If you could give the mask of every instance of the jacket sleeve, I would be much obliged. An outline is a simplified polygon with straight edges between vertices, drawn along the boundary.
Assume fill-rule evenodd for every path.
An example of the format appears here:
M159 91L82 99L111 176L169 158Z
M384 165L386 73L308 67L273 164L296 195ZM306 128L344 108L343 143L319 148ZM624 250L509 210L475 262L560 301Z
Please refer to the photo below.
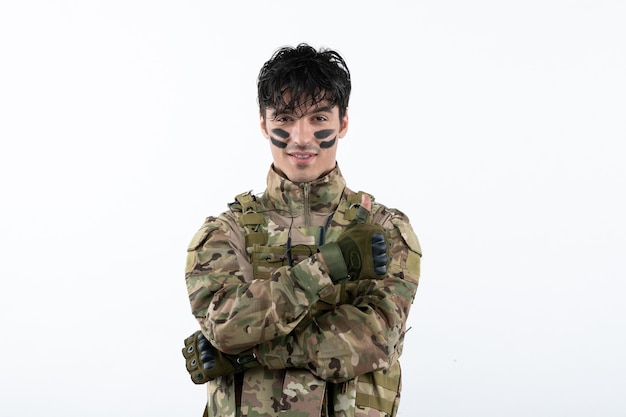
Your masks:
M349 302L322 314L315 315L300 324L293 332L270 340L257 346L259 361L267 367L276 369L294 367L308 369L323 379L335 382L341 382L378 369L386 369L401 355L407 317L417 289L420 272L421 248L407 217L396 209L389 221L391 225L392 257L387 276L381 280L366 280L350 283L346 286ZM295 267L291 272L297 276L304 273Z
M312 257L294 267L300 273L292 273L288 267L279 267L270 280L252 280L252 272L241 233L232 218L224 215L217 218L209 217L191 241L188 250L186 270L186 281L192 313L199 322L203 332L215 347L223 352L235 354L264 342L291 333L303 319L309 316L309 312L319 299L334 291L332 283L328 275L321 270L319 263Z

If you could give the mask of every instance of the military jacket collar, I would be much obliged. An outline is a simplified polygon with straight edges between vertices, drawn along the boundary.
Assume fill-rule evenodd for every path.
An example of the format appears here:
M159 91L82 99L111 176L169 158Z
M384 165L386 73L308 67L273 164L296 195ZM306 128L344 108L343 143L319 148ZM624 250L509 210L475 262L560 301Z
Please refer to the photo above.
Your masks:
M283 210L294 216L305 214L310 211L316 213L332 213L338 208L346 183L337 164L336 167L326 175L313 181L304 183L294 183L277 173L272 166L267 177L267 188L262 197L263 204L267 209Z

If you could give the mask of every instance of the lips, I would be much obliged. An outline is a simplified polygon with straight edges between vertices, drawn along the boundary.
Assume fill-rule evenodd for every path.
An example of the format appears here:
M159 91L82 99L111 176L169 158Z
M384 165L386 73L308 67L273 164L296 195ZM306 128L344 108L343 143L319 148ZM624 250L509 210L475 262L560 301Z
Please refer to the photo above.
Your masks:
M313 159L316 155L312 153L305 153L295 152L293 153L289 153L289 157L296 163L300 164L305 163L307 163Z

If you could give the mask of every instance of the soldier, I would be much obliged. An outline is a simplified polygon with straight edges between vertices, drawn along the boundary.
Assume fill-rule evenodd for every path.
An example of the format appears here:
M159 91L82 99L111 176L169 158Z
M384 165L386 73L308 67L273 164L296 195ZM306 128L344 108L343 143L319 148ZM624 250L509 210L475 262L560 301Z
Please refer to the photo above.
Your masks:
M219 217L208 217L187 248L186 282L192 311L201 329L186 339L183 354L193 382L207 385L208 399L204 416L270 416L377 417L397 415L401 386L399 363L408 314L417 288L420 271L421 248L405 214L377 203L369 193L350 191L336 161L338 142L348 131L348 105L351 89L350 73L342 57L336 51L303 45L281 48L263 65L258 77L258 97L261 131L269 143L273 159L263 194L241 193Z

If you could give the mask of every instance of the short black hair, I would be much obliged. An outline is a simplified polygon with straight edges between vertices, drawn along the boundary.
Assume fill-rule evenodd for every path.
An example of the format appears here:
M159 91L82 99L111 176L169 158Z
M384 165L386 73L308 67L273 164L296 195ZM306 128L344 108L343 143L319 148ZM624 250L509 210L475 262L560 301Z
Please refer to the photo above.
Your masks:
M338 52L325 48L316 49L305 43L301 43L296 47L286 46L277 50L261 69L257 81L259 111L264 118L266 107L275 108L278 113L286 111L293 111L305 102L314 105L327 100L334 106L338 106L341 119L345 115L348 107L351 88L350 72L344 60ZM285 93L289 93L289 101L285 102Z

